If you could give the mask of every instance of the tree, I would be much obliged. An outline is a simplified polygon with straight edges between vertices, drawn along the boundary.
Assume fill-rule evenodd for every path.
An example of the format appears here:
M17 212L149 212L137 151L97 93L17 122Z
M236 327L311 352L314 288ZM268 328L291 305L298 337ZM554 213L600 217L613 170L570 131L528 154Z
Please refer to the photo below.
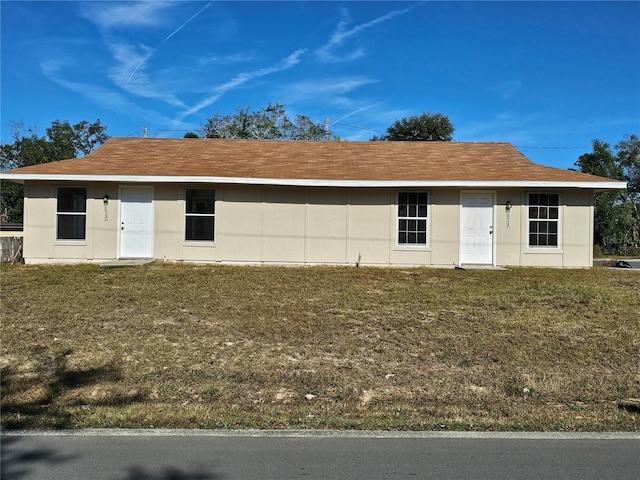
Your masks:
M238 107L236 114L217 114L212 117L208 118L201 131L206 138L257 139L293 140L320 140L325 138L327 133L322 125L315 122L305 115L297 115L292 122L285 110L285 105L277 103L273 104L269 103L267 107L262 107L256 111L250 111L250 105L243 109Z
M106 133L106 128L99 119L92 123L82 121L72 126L68 121L62 122L58 120L53 121L50 127L46 129L47 136L52 144L52 148L57 149L57 153L58 159L71 158L87 155L99 145L105 142L109 137Z
M631 244L635 249L634 254L640 254L640 138L634 134L632 135L627 135L615 146L617 159L624 172L625 179L628 183L628 187L624 194L625 198L625 202L631 210L632 222L630 232Z
M23 215L23 200L24 190L22 185L2 180L0 187L0 214L1 218L0 223L22 223Z
M640 194L640 138L636 134L632 135L625 135L622 141L616 145L617 157L621 167L624 169L626 179L629 184L628 186L629 190L635 194Z
M0 149L0 170L6 170L82 156L86 155L109 138L106 132L106 127L98 120L92 123L85 121L72 125L67 121L62 122L58 120L53 121L46 131L46 135L40 137L33 128L28 128L25 136L22 132L24 127L21 122L11 123L11 127L13 131L13 142L9 144L1 144ZM0 188L0 213L6 212L7 221L11 223L21 223L23 215L23 186L2 180Z
M87 155L99 145L105 142L109 137L106 133L107 128L98 120L91 124L85 121L72 125L67 121L62 122L58 120L53 121L46 131L46 135L40 137L34 128L27 128L27 135L23 135L22 131L24 127L22 122L12 123L13 137L13 143L0 145L0 166L2 170L17 168Z
M373 137L372 140L405 141L451 141L453 137L454 128L448 117L440 113L424 113L418 116L405 117L396 121L387 129L386 134L381 137Z
M288 136L290 140L322 140L329 137L329 132L320 124L315 122L305 115L296 115L296 116L291 126L291 129Z
M605 254L621 254L640 253L640 142L636 135L630 135L616 145L614 154L609 144L598 140L592 142L593 152L580 156L576 164L582 172L597 175L628 182L628 188L623 191L612 191L596 194L594 200L594 244L599 245Z
M629 229L630 219L628 212L625 208L619 191L610 191L596 194L594 200L594 244L599 245L604 253L617 253L623 247L626 242L625 236ZM609 144L596 139L592 141L593 152L581 155L576 163L581 172L619 180L624 179L623 171L611 149Z

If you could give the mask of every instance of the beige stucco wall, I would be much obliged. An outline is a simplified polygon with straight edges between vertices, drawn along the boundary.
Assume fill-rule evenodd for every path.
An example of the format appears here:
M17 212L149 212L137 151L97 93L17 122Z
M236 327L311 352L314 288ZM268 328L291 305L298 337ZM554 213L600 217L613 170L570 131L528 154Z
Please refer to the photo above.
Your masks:
M519 189L504 189L497 192L495 214L494 216L495 220L494 231L496 237L495 240L499 246L496 250L496 265L521 265L521 254L523 245L526 245L526 192ZM513 205L509 213L505 206L510 201Z
M430 222L429 221L430 232L429 238L432 264L439 265L457 265L459 260L460 214L460 189L431 189Z
M504 263L524 266L583 267L591 266L593 262L593 195L591 191L575 189L553 190L537 190L541 192L560 193L560 235L558 248L526 248L528 232L526 204L526 193L535 193L536 190L529 189L521 193L521 204L515 213L517 217L517 224L522 242L522 246L519 250L519 263ZM512 212L512 229L513 227L513 216Z
M398 246L396 236L396 189L319 188L216 185L215 242L184 242L185 184L158 184L154 186L154 258L167 260L242 263L405 265L453 266L459 263L460 202L461 188L429 188L428 245L418 247ZM87 239L80 242L56 241L56 189L60 184L44 182L25 182L25 258L27 262L99 261L118 258L119 218L119 185L111 183L82 184L87 188ZM494 225L495 265L586 267L592 264L593 209L591 191L572 189L559 190L562 206L560 247L556 249L527 249L527 193L535 190L517 189L486 190L495 193ZM508 223L505 205L508 200L513 204ZM105 216L103 200L105 193L110 197Z
M24 223L24 257L26 261L69 261L114 259L117 254L117 193L117 185L107 184L77 184L67 183L63 185L49 182L25 182ZM85 241L56 241L56 192L58 186L73 186L75 185L87 187L87 232ZM111 198L105 214L103 197L106 193Z

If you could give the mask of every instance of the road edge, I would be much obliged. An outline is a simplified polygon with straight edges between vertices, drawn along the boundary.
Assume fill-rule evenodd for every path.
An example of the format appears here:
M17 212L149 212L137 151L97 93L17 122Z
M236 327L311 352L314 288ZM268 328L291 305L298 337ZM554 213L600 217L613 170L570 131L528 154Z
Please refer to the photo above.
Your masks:
M74 437L101 436L142 437L146 436L187 437L254 437L277 438L360 438L383 439L406 439L410 438L421 439L506 439L533 440L640 440L640 432L510 432L488 431L477 432L459 431L378 431L350 430L346 431L334 430L214 430L196 429L129 429L92 428L73 430L9 430L1 429L0 436L69 436Z

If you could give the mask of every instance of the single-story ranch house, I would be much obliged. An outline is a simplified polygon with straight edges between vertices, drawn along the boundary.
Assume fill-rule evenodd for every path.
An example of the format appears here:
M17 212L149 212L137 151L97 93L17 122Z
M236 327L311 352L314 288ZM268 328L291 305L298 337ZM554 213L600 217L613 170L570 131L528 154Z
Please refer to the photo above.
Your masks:
M2 173L2 179L25 183L24 256L26 263L96 261L137 258L183 261L263 264L316 264L400 266L454 266L463 265L586 267L593 265L593 192L626 188L625 182L534 164L509 143L278 141L207 139L112 138L86 157L20 168Z

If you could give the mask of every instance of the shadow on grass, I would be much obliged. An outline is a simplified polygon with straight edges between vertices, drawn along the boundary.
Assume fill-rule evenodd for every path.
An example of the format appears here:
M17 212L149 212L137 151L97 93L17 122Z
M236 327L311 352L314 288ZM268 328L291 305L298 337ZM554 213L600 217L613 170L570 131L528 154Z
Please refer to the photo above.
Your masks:
M119 382L122 378L120 366L112 362L94 368L78 369L69 366L70 349L52 355L43 349L38 349L32 353L35 364L27 371L15 366L6 366L1 369L2 417L2 427L3 431L37 429L71 429L75 427L72 407L85 406L112 406L133 404L145 400L145 394L124 395L113 394L98 400L73 397L73 391L81 388ZM3 434L1 440L1 478L14 479L49 478L56 469L61 473L69 470L71 463L74 469L80 471L90 466L83 464L82 457L91 452L90 444L70 453L66 451L56 436L36 437L36 441L28 441L16 431L17 435ZM114 466L121 462L130 465L124 474L117 475L106 471L104 478L119 478L127 480L214 480L222 477L202 469L189 469L172 466L160 468L149 468L145 465L134 465L131 459L138 462L139 458L131 458L129 452L122 452L122 458L114 459Z
M51 357L43 357L39 362L35 374L27 376L10 366L3 367L1 373L2 407L2 426L6 429L65 429L74 428L70 407L82 405L107 406L126 405L144 400L144 394L122 395L115 394L100 400L69 400L64 398L67 393L79 388L106 383L116 382L121 379L120 368L113 362L98 367L78 370L68 367L68 357L72 352L68 350Z

